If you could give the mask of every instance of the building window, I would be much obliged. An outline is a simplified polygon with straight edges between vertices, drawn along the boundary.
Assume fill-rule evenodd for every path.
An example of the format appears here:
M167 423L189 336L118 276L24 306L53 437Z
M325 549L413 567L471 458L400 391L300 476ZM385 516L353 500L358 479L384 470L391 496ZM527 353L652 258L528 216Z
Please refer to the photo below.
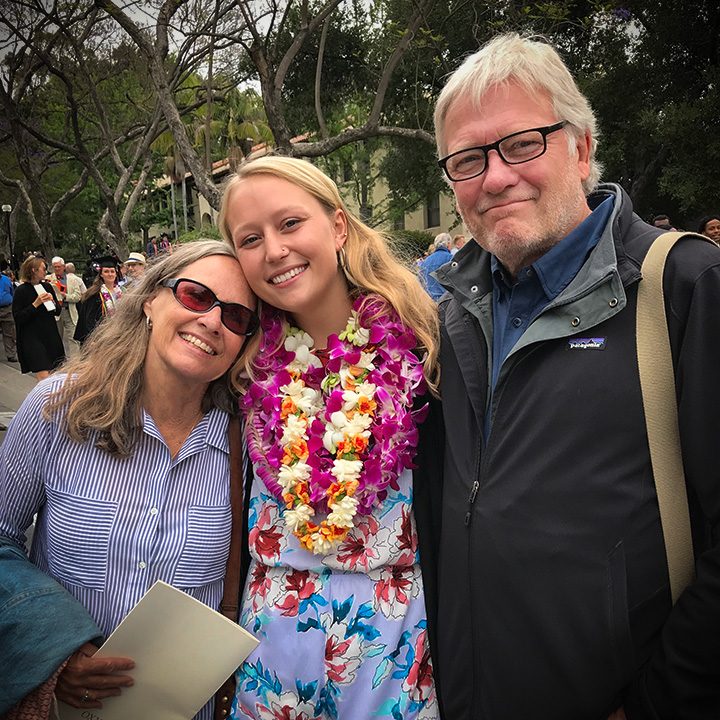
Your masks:
M440 196L438 192L432 196L428 198L426 202L425 223L426 228L440 227Z

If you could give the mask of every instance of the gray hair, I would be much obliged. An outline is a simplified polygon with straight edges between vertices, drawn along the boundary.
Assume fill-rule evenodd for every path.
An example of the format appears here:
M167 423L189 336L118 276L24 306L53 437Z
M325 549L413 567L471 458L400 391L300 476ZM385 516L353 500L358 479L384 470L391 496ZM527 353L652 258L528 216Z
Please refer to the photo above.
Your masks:
M60 256L54 256L51 261L51 264L59 263L64 264L66 264L65 263L64 259Z
M504 86L513 81L526 90L532 92L543 91L547 93L558 119L568 121L566 128L570 150L576 152L575 142L589 133L592 139L589 160L590 171L588 176L583 182L583 189L587 195L595 188L600 178L602 167L596 158L598 130L596 118L587 98L582 94L565 64L556 50L546 42L521 36L516 33L507 33L496 37L483 46L480 50L466 58L460 67L450 76L437 101L434 117L438 152L441 157L447 153L446 139L444 135L444 124L451 107L459 98L472 97L476 108L480 109L480 99L493 86Z
M449 248L452 244L452 237L448 232L443 232L436 235L433 244L433 248L437 249L441 247Z

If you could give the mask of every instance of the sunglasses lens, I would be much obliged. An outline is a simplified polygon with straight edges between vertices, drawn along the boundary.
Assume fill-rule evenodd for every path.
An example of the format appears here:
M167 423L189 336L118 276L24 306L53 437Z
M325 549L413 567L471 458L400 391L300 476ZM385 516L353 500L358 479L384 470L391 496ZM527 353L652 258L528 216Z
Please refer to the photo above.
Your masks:
M189 281L181 281L176 288L176 296L182 305L191 311L200 312L205 312L211 307L215 300L213 293L207 288L199 284Z
M219 305L221 309L221 319L226 328L235 334L249 336L255 332L259 325L259 320L254 312L241 304L221 302L210 289L199 283L189 280L181 279L177 281L169 281L174 283L174 293L177 301L187 309L197 313L205 313L215 306Z
M256 328L256 317L252 311L241 305L234 304L232 305L226 305L223 309L223 314L222 319L226 327L234 333L241 335L247 335L252 334Z

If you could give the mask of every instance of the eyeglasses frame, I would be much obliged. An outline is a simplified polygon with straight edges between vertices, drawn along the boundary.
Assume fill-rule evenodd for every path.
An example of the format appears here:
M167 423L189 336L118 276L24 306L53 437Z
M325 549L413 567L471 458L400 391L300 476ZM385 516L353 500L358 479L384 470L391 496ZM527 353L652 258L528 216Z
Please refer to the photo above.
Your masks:
M220 307L221 313L221 323L231 332L239 336L250 337L256 333L259 328L260 323L259 318L256 312L240 303L231 303L219 300L214 292L204 284L194 279L181 277L177 278L169 278L161 281L160 285L171 290L174 298L182 307L191 312L198 314L206 314L216 307ZM208 309L203 311L195 310L186 307L177 297L177 286L182 282L190 282L200 286L209 292L215 300ZM231 306L238 306L247 310L250 314L250 320L248 326L248 330L244 333L238 333L233 330L225 323L224 316L225 309Z
M517 165L532 161L540 157L546 153L547 149L547 136L550 134L562 129L570 124L567 119L551 125L526 129L515 132L501 138L490 144L465 148L452 153L438 160L437 163L451 182L463 182L467 180L473 179L485 173L489 164L489 152L494 149L502 161L509 165ZM538 132L542 135L543 141L543 149L541 153L530 158L514 162L507 160L500 149L500 144L513 137L524 134L529 132ZM454 179L450 174L447 168L447 161L454 157L472 150L484 152L485 162L483 170L473 175L459 179Z

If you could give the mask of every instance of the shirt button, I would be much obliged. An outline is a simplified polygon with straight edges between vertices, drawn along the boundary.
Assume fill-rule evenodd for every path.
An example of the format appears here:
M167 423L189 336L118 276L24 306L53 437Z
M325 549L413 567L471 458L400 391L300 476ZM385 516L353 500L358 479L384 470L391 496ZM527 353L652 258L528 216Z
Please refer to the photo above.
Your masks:
M149 512L151 516L153 516L157 515L159 511L158 508L154 507L152 508L151 508Z
M516 317L512 319L512 324L515 328L519 328L522 324L522 320L520 317Z
M138 568L140 569L144 569L146 568L146 564L144 561L140 561L139 563L138 561Z

